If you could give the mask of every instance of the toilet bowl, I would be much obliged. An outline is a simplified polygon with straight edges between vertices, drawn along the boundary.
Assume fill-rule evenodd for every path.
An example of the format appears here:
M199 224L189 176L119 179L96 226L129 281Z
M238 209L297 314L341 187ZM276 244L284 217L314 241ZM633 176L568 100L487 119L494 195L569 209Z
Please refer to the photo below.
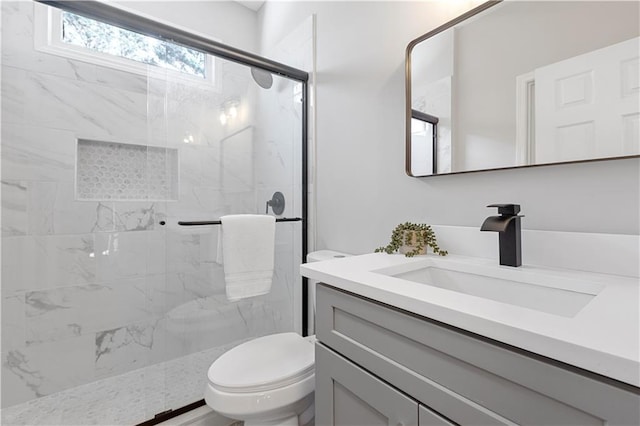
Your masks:
M228 351L214 361L208 371L208 381L205 391L205 402L215 411L229 418L244 421L244 426L301 426L313 424L314 416L314 393L315 385L314 352L315 336L304 337L292 332L285 332L261 337L244 343ZM306 258L310 262L348 256L342 253L325 250L311 253Z
M246 426L286 425L297 426L308 423L313 417L313 408L315 379L314 370L314 337L304 338L292 332L264 336L244 343L228 351L216 360L208 370L208 382L205 392L205 401L216 412L232 419L243 420Z

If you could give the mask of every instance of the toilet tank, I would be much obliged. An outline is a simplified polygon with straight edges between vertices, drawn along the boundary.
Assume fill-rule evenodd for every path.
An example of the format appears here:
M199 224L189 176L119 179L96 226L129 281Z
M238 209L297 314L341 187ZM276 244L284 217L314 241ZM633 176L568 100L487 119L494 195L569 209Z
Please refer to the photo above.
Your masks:
M315 305L316 285L318 281L310 279L308 280L307 317L307 334L310 335L315 334ZM307 254L307 263L322 261L353 256L349 254L331 250L319 250Z

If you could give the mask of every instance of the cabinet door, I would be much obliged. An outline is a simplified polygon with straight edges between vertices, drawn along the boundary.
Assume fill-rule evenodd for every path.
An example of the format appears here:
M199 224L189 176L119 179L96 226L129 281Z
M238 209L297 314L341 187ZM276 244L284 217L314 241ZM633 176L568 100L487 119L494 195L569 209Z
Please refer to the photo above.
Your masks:
M316 426L418 426L418 406L416 402L354 364L323 346L317 343L315 355L316 367Z

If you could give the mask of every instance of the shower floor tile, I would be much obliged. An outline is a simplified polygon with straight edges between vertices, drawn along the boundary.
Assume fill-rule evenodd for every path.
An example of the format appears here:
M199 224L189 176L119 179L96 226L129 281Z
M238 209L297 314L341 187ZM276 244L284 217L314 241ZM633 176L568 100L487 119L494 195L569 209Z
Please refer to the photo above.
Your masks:
M176 409L203 398L203 393L206 383L206 372L211 363L227 350L241 342L235 342L224 347L218 347L97 381L23 403L0 410L0 424L5 425L113 425L132 425L153 418L155 414L172 408Z

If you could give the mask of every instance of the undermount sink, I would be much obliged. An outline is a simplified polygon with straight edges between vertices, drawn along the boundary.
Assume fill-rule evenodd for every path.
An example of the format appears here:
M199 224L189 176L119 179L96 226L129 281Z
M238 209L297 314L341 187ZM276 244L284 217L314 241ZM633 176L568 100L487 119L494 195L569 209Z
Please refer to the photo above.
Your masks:
M591 301L604 287L596 283L584 282L551 276L546 276L522 270L509 270L498 268L475 267L437 259L428 259L426 267L423 263L414 264L409 271L406 267L383 270L371 271L404 280L478 297L566 317L573 317Z

